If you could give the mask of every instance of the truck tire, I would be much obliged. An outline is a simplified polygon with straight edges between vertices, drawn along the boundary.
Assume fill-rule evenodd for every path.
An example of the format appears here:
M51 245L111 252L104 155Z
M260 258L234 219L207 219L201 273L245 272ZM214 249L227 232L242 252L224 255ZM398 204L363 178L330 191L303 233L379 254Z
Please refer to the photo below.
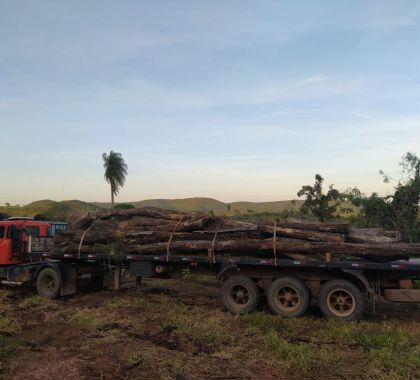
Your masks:
M303 281L294 277L280 277L273 282L269 287L267 291L267 302L271 311L275 314L287 317L300 317L307 311L309 304L309 293L308 289Z
M329 281L321 287L319 298L319 306L324 316L330 319L333 319L349 321L354 321L360 319L364 312L365 308L365 298L359 288L348 280L337 279Z
M258 306L260 297L260 293L254 281L246 275L234 275L226 280L223 284L221 290L221 298L224 308L228 311L234 314L246 314L255 310Z
M55 299L60 295L61 289L61 284L60 277L56 270L50 267L45 267L47 268L42 269L38 275L37 280L37 290L39 295L45 298L51 299Z

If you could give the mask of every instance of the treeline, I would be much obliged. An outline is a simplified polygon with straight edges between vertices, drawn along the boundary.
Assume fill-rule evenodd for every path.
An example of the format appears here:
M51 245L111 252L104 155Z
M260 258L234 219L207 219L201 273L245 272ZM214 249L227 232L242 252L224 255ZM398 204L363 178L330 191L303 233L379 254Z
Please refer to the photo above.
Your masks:
M320 175L316 174L314 186L306 185L301 188L297 194L299 197L304 196L306 200L298 213L311 216L322 222L329 221L345 216L356 226L370 228L381 228L395 230L400 232L403 240L409 242L420 242L419 202L420 198L420 159L415 153L407 152L400 161L401 173L398 179L391 177L381 170L380 173L386 183L395 182L393 194L383 197L375 193L367 195L357 188L353 188L340 192L331 185L325 193L323 187L324 178Z

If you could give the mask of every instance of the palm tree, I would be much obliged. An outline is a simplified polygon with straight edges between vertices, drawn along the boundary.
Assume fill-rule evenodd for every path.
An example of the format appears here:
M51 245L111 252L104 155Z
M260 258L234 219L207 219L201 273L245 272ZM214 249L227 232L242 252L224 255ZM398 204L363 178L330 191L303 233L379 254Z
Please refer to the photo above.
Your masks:
M104 176L105 180L111 185L111 197L112 209L114 206L114 196L117 195L120 190L124 185L127 172L127 166L121 154L111 150L109 154L103 153L102 157L104 162L104 167L105 171Z

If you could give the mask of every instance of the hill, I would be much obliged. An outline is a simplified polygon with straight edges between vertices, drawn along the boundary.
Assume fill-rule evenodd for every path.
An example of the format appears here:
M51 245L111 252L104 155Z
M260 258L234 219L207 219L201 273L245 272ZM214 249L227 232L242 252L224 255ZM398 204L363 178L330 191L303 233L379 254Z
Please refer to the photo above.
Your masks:
M258 202L239 202L225 203L212 198L200 197L193 197L195 198L173 199L152 199L126 203L131 204L136 207L156 207L188 212L207 211L211 210L220 215L233 215L253 213L278 213L288 209L299 209L303 202L302 200L290 201ZM95 203L98 207L105 208L110 207L110 203Z
M212 198L200 197L193 198L177 199L152 199L133 202L127 202L136 207L157 207L188 212L207 211L211 210L220 215L239 215L253 213L277 213L289 208L299 208L303 201L252 202L239 202L225 203ZM110 207L110 203L100 202L91 203L78 200L70 200L58 202L51 200L36 201L24 206L0 206L0 213L9 216L39 216L45 219L56 220L61 219L65 220L71 215L79 215L89 211Z
M236 209L240 214L247 213L278 213L288 209L299 209L304 202L301 200L295 200L293 201L285 201L263 202L234 202L230 204L231 208L231 211L235 212Z
M69 200L60 202L49 200L39 200L41 201L36 201L24 206L0 206L0 213L7 216L29 216L47 220L66 220L71 215L79 215L89 211L94 211L100 208L92 203L85 202L78 200Z
M205 211L212 210L217 213L227 210L227 205L224 203L215 199L210 198L198 197L193 198L177 199L158 199L146 200L132 203L136 207L141 207L150 206L166 208L172 209L180 211L190 212L199 211Z

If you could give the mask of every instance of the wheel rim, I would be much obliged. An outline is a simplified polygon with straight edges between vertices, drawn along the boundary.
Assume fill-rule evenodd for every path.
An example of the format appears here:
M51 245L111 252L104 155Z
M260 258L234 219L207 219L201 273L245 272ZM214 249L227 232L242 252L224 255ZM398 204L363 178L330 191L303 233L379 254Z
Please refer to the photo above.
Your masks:
M54 292L56 285L56 281L55 277L49 274L47 274L43 276L42 283L44 289L49 293L50 293Z
M331 312L337 316L341 317L345 317L351 315L354 311L356 307L356 301L352 293L345 289L334 289L328 294L327 301L327 305Z
M291 286L284 286L279 288L276 292L274 299L277 307L281 310L286 311L294 311L300 306L301 302L301 296L298 290Z
M230 290L228 295L229 300L235 307L239 308L243 308L247 306L250 302L251 300L250 292L248 288L242 285L237 284L232 286Z

